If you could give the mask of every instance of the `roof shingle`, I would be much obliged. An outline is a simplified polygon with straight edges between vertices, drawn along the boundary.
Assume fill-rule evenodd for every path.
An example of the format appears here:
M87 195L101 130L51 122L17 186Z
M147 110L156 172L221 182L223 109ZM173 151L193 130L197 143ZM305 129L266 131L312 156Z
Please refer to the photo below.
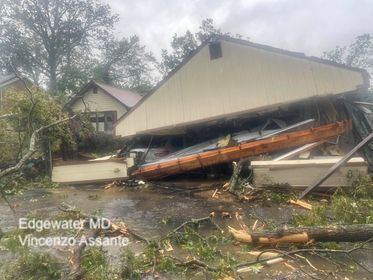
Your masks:
M127 90L115 87L105 84L94 81L93 81L96 85L102 89L107 93L113 97L126 106L132 108L133 106L137 104L137 103L142 97L138 94L134 92Z

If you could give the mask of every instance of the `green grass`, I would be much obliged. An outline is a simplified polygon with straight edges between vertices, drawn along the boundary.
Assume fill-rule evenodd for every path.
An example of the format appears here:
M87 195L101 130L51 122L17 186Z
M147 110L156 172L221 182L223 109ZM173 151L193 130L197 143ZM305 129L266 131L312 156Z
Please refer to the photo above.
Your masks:
M338 224L366 224L373 223L373 182L371 177L367 175L355 174L350 178L351 182L351 187L338 189L330 199L328 204L318 206L314 206L312 210L305 214L298 215L294 216L292 223L297 226L320 226L327 225L331 223Z

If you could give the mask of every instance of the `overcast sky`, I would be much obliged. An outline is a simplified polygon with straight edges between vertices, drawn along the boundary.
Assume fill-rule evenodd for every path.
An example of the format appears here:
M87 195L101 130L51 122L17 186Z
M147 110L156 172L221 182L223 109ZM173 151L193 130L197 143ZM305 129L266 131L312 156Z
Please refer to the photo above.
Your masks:
M183 34L186 30L197 31L202 20L206 18L213 18L216 27L221 28L223 32L237 33L249 37L251 41L265 44L289 50L304 52L308 55L320 56L324 50L328 50L337 45L346 45L351 43L355 37L364 33L373 33L373 0L104 0L111 5L113 12L118 13L120 17L120 21L116 28L119 37L137 34L141 40L154 54L159 56L161 48L169 48L169 44L174 33Z

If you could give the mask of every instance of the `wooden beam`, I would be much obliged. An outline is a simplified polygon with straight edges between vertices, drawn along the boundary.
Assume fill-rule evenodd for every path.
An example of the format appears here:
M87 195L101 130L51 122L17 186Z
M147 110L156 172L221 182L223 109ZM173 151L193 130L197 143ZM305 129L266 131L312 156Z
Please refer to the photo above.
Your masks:
M246 157L253 156L276 151L283 149L294 147L332 138L345 132L351 128L351 121L342 121L314 128L307 129L274 136L260 140L243 143L239 145L230 147L226 147L214 150L186 156L161 162L156 162L141 166L130 175L134 176L148 178L160 178L175 174L183 173L189 171L214 165L239 160Z

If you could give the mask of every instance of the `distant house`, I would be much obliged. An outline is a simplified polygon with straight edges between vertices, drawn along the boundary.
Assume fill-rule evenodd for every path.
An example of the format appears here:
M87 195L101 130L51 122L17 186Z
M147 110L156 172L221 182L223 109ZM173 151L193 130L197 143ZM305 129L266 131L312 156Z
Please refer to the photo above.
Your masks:
M4 97L6 92L10 90L24 90L25 86L24 82L25 82L27 86L31 87L33 85L32 82L27 79L22 80L14 74L10 74L6 75L0 75L0 113L4 108L3 109L4 103Z
M245 118L262 111L276 110L280 107L311 98L333 96L348 93L366 92L369 86L369 76L365 70L351 67L319 58L307 56L301 53L284 50L243 40L223 36L219 36L204 43L188 57L135 106L130 112L122 117L115 125L116 134L124 137L136 135L173 135L182 134L189 129L207 122L218 123Z
M92 80L81 89L72 99L69 103L71 110L75 112L88 112L90 115L91 122L96 131L108 134L114 134L113 129L113 124L141 100L141 95L131 91L119 88Z

